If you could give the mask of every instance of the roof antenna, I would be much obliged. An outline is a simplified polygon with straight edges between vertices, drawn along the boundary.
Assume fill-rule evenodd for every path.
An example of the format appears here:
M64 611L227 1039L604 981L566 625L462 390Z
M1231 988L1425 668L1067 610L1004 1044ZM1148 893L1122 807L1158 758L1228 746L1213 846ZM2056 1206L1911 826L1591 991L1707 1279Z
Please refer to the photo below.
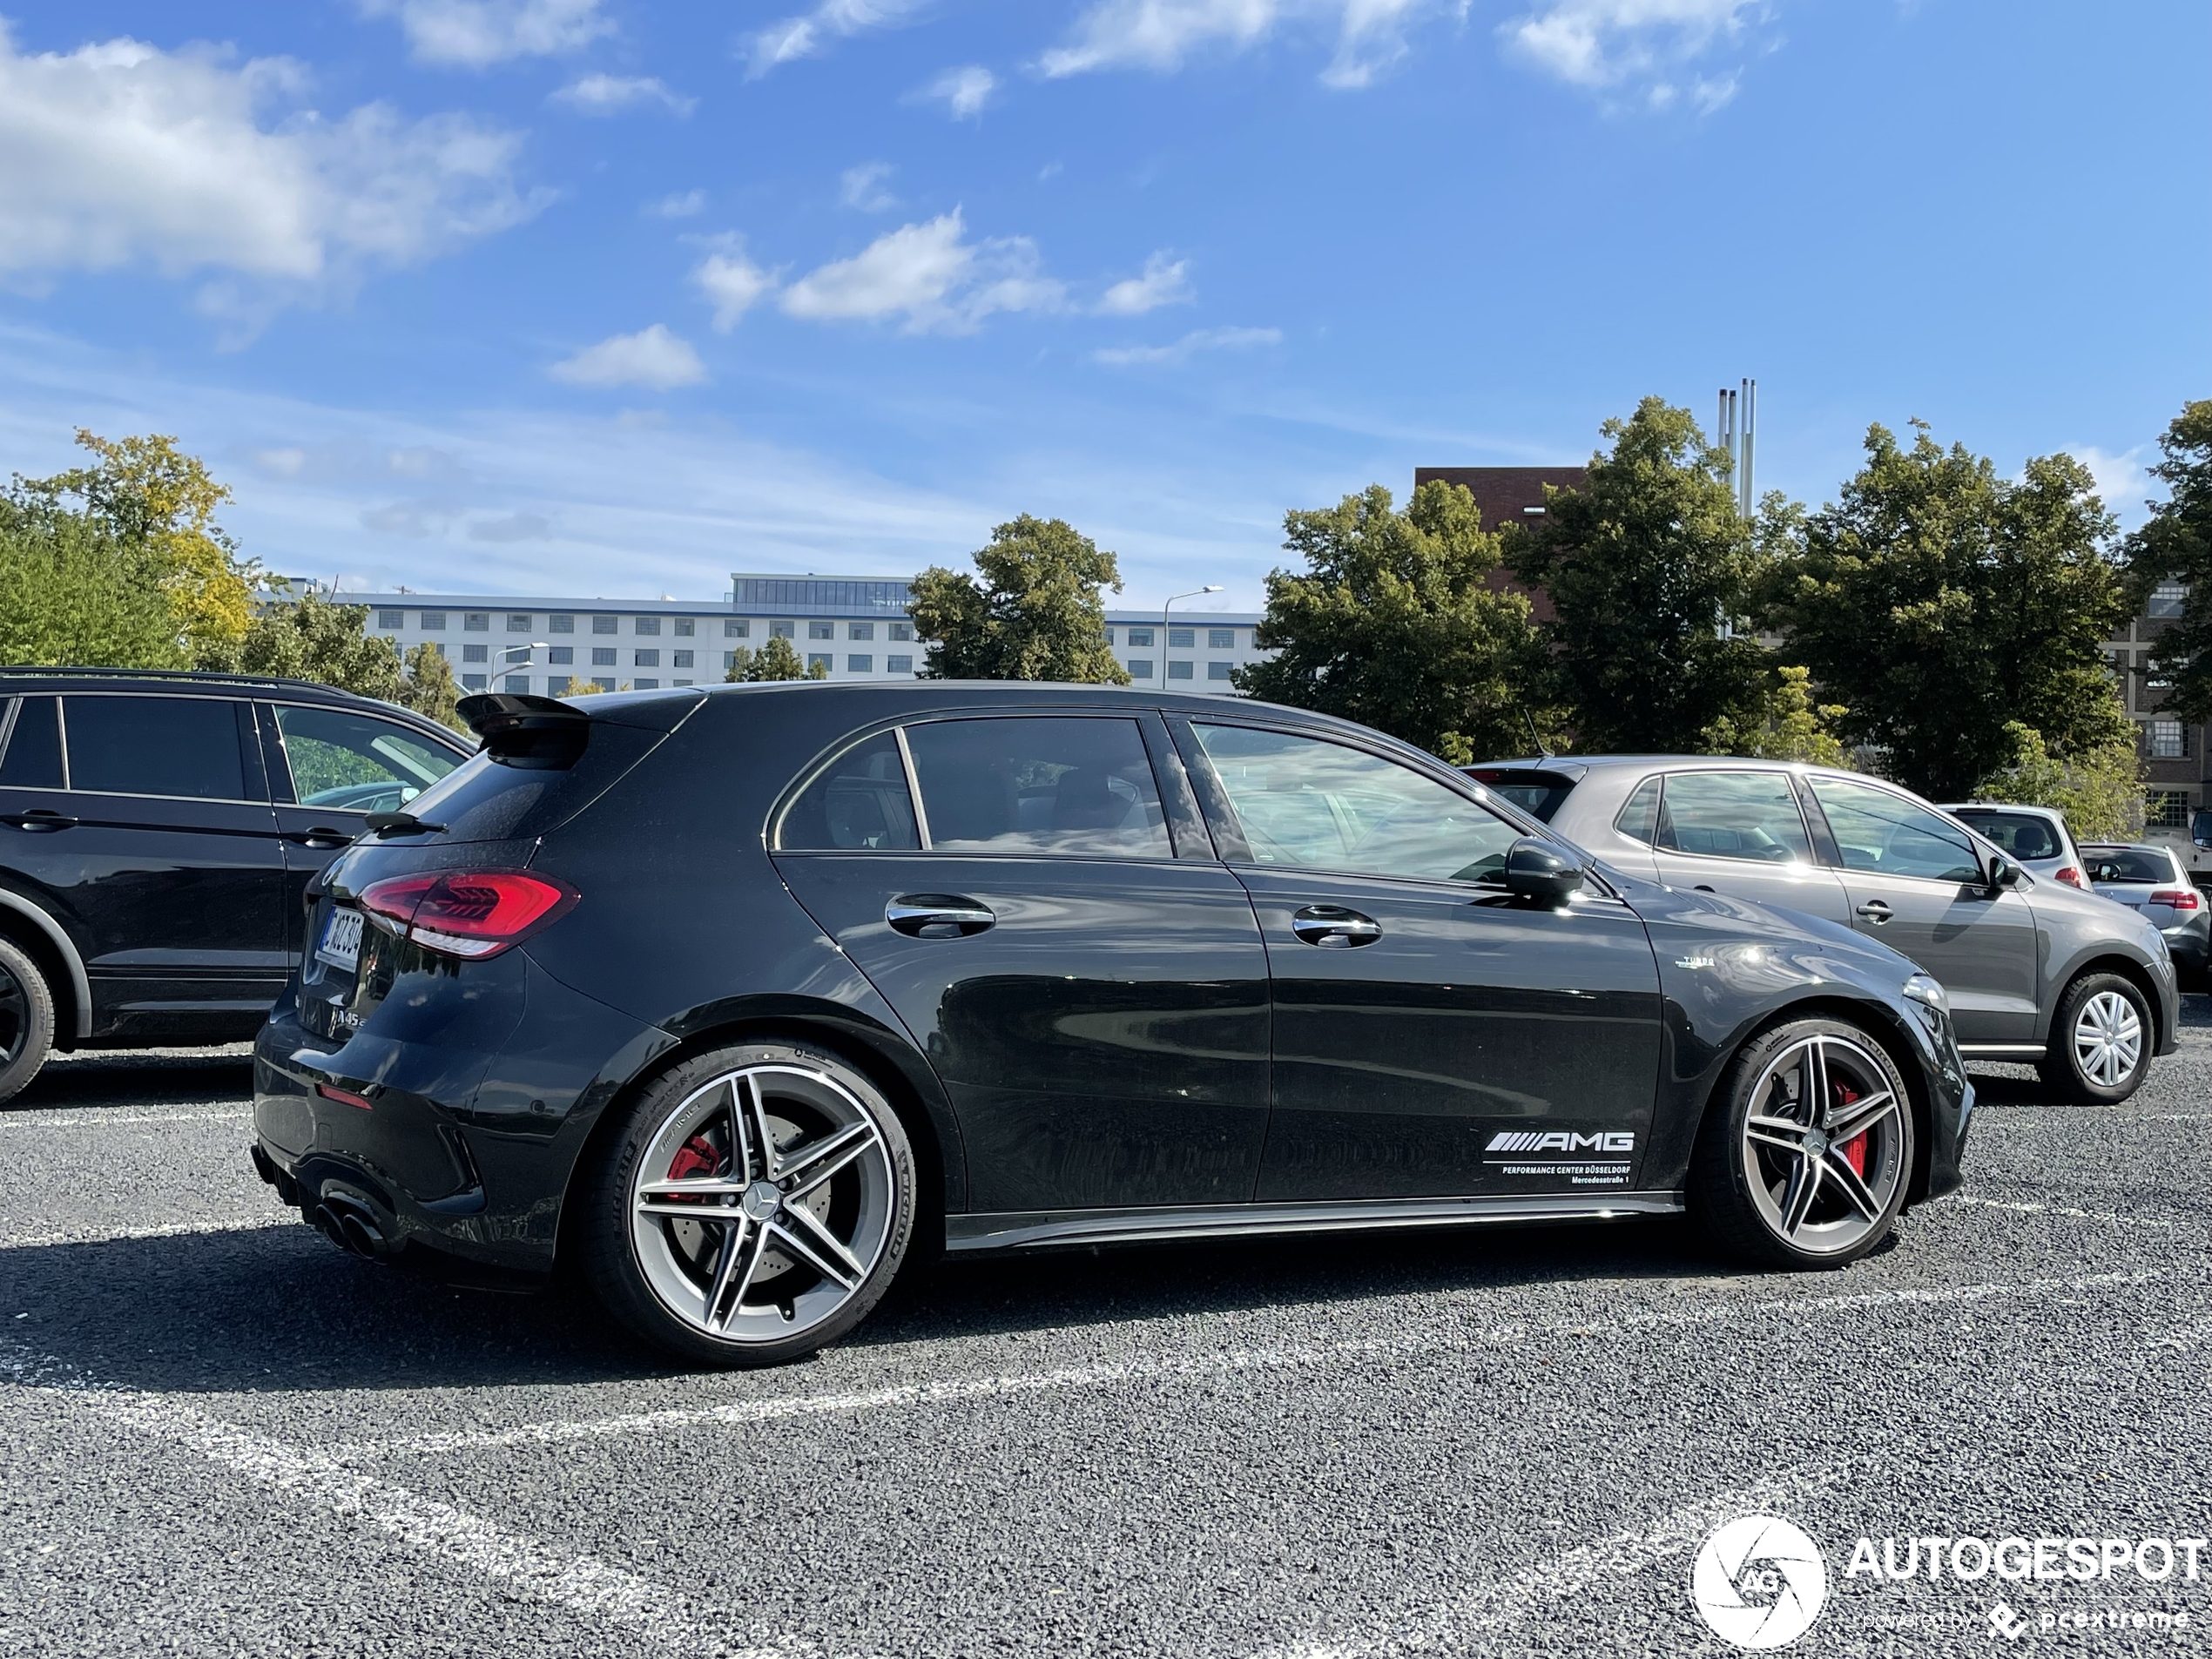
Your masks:
M1523 709L1524 719L1527 723L1530 737L1538 754L1546 760L1554 758L1553 752L1546 746L1539 735L1531 713L1524 705Z

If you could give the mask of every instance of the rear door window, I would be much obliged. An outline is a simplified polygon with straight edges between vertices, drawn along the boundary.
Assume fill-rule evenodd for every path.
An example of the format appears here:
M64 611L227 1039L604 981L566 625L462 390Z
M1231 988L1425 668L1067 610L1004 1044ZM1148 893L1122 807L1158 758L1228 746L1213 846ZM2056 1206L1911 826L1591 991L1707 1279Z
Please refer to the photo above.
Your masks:
M462 759L447 748L395 722L341 709L287 705L275 709L297 801L301 804L368 813L399 811L460 765Z
M1811 862L1811 848L1803 818L1787 774L1764 772L1698 771L1670 773L1665 779L1656 845L1664 851L1765 863Z
M246 799L239 713L247 705L224 699L125 695L64 697L63 720L71 786L79 792L226 800Z
M1094 858L1172 859L1174 853L1158 789L1137 721L1120 718L1015 717L1002 718L947 720L908 726L905 734L921 798L923 832L932 850L997 854L1042 853Z
M1832 831L1844 867L1854 871L1961 883L1979 882L1983 877L1979 857L1966 833L1933 812L1877 787L1815 775L1810 784Z

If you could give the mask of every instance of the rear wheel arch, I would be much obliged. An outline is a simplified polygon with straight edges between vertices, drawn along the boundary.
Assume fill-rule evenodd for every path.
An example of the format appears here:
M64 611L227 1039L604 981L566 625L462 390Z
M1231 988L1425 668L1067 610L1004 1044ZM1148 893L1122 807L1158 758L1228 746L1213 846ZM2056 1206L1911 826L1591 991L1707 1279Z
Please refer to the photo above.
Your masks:
M91 1035L93 1009L89 978L77 948L59 922L40 906L14 893L0 887L0 933L24 951L39 968L54 1006L55 1030L54 1049L58 1051L73 1048Z

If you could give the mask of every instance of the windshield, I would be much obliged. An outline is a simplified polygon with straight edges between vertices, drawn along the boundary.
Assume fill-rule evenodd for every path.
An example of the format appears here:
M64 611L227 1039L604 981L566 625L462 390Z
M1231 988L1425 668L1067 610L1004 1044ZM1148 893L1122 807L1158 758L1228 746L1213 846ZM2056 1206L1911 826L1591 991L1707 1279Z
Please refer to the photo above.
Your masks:
M2067 856L2058 827L2049 819L2037 814L1969 808L1957 811L1952 814L2016 860L2023 861L2061 858Z
M1469 776L1501 799L1541 822L1548 824L1575 786L1575 780L1559 774L1534 770L1482 767L1463 768Z

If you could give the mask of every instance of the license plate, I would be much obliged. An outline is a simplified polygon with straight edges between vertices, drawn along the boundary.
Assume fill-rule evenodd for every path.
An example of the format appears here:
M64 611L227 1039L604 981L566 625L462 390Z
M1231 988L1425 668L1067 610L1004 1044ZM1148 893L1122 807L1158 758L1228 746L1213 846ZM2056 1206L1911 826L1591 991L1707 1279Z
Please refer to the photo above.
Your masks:
M357 969L363 921L362 914L355 910L339 908L332 911L315 954L321 960L351 971Z

